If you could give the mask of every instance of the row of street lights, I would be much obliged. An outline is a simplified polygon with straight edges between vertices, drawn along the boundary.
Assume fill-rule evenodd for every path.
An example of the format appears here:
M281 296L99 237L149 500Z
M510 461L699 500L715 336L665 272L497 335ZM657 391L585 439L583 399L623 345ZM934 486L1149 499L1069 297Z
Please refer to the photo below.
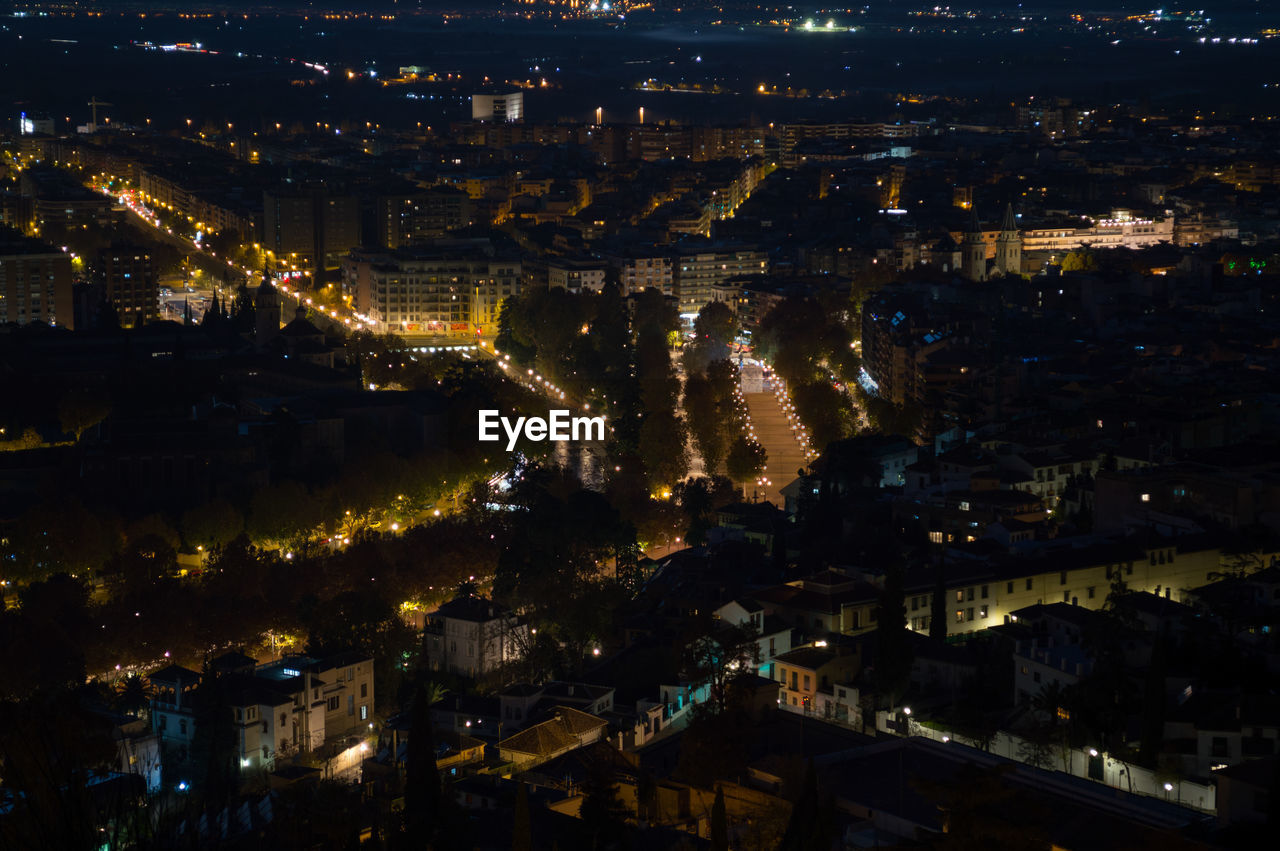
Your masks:
M804 453L806 460L812 460L818 453L812 444L811 438L800 418L794 404L787 394L783 380L773 374L773 370L766 364L761 365L773 389L778 403L787 419L794 437Z

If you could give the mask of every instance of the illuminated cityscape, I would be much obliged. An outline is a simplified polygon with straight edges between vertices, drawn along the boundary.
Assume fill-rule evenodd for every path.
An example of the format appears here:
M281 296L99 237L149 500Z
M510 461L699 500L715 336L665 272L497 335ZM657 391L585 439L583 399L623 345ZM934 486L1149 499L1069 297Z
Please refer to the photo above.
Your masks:
M1131 0L821 5L725 0L374 0L346 3L53 0L0 7L0 848L29 849L843 849L1270 848L1280 796L1280 85L1280 6L1251 0L1157 7Z

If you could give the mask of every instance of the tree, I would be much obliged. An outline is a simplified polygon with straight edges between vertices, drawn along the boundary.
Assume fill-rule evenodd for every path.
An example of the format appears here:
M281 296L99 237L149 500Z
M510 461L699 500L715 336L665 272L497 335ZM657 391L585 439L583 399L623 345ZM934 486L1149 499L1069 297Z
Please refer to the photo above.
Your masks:
M948 624L947 617L948 609L946 596L947 592L946 573L946 556L945 551L940 556L936 567L934 588L931 600L929 636L936 640L943 641L947 638Z
M760 652L757 628L749 622L738 625L727 625L718 619L700 618L692 629L684 644L682 668L685 679L697 687L707 687L708 695L705 705L710 712L719 713L726 711L733 697L734 680L752 675L760 662Z
M149 682L142 676L135 674L131 674L116 685L116 705L123 712L130 714L142 715L149 707L151 698L154 691Z
M1141 716L1141 733L1138 759L1144 766L1151 767L1155 764L1163 740L1165 716L1165 682L1168 671L1167 652L1168 637L1163 629L1154 636L1152 651L1145 678L1145 688Z
M708 362L728 357L738 329L738 320L736 315L727 303L714 301L702 307L694 322L694 338L693 347L702 351L693 357L704 358Z
M764 470L767 460L767 454L763 446L754 440L740 435L733 441L726 459L726 472L733 481L746 482L758 477Z
M797 415L807 428L814 446L822 448L833 442L849 437L853 431L853 408L847 396L833 387L830 381L821 380L792 385L792 396Z
M704 470L710 475L718 474L725 459L728 434L728 419L724 413L725 400L720 398L716 387L711 380L703 376L689 373L684 385L683 406L694 443L704 463Z
M725 801L723 786L718 786L713 804L710 822L710 843L711 851L729 851L729 843Z
M512 851L533 851L531 816L528 789L527 784L521 782L518 788L514 807L512 845Z
M405 800L406 828L411 848L426 848L431 844L432 834L437 825L442 803L442 786L436 760L433 727L430 712L430 696L425 687L421 687L415 696L410 711L410 733L406 758Z
M1093 252L1085 250L1067 252L1062 261L1062 272L1092 272L1098 269L1097 257Z
M876 629L876 651L874 673L875 686L883 701L892 707L905 692L909 679L912 661L912 653L907 632L904 580L904 566L900 563L889 566L886 570L884 586L880 598L880 612Z
M778 851L813 851L830 848L832 842L834 829L832 808L824 799L820 798L816 770L811 757L807 765L801 791L793 806L792 814Z
M76 442L79 442L84 432L106 419L111 410L110 398L99 390L81 389L72 389L63 396L59 403L58 410L60 423L63 431L73 434Z
M207 550L227 544L244 530L244 519L240 512L226 500L217 499L202 506L190 509L183 515L181 525L183 537L189 547L201 547Z
M709 478L704 476L690 478L677 484L673 489L673 497L689 521L685 536L686 541L692 546L698 546L704 542L707 529L714 525L714 510L734 500L738 493L737 489L729 479L722 477Z
M305 488L297 482L287 480L259 490L251 498L246 528L251 537L256 541L288 542L300 537L315 525L315 518L310 510L312 501Z
M207 669L203 674L194 696L195 714L191 748L192 764L201 774L193 778L197 790L206 805L215 811L226 805L238 791L240 778L237 756L237 732L235 727L225 678Z
M604 754L598 749L593 753L583 784L583 800L580 811L580 817L593 839L594 848L604 848L619 840L625 833L625 823L628 813L619 796L616 772L612 757Z
M641 427L639 448L641 459L652 485L669 485L681 480L688 473L687 434L683 419L668 411L650 412Z
M112 784L95 784L118 758L108 719L87 710L72 691L62 689L48 694L23 694L20 699L0 701L0 753L4 754L5 816L0 826L0 846L7 848L48 848L71 849L135 847L115 831L139 826L129 818L140 809L136 789L114 797ZM110 820L105 831L101 829L105 815ZM6 643L6 656L14 648ZM2 681L0 690L11 684Z

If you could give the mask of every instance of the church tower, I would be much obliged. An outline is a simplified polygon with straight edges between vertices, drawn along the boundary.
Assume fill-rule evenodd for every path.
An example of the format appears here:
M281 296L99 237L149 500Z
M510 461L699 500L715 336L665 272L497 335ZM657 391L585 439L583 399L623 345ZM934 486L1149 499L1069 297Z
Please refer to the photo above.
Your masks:
M976 211L971 211L970 222L963 236L962 247L962 275L972 281L981 282L987 279L986 249Z
M260 350L266 347L268 343L278 335L281 323L281 310L278 294L264 270L262 281L254 296L255 338L255 345Z
M1011 204L1006 206L997 240L996 255L996 267L1003 276L1020 276L1022 271L1021 255L1022 249L1022 241Z

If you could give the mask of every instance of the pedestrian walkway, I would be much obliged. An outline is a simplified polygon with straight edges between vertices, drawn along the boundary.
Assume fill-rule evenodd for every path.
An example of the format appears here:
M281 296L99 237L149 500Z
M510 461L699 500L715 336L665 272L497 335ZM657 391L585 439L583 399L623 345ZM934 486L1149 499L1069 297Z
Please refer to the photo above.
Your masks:
M774 383L772 379L764 381L764 392L744 394L756 440L765 448L767 458L763 484L745 483L745 493L748 500L757 497L774 503L780 507L786 507L780 490L797 477L797 471L808 466L804 445L797 438L795 420L789 418L774 390Z

